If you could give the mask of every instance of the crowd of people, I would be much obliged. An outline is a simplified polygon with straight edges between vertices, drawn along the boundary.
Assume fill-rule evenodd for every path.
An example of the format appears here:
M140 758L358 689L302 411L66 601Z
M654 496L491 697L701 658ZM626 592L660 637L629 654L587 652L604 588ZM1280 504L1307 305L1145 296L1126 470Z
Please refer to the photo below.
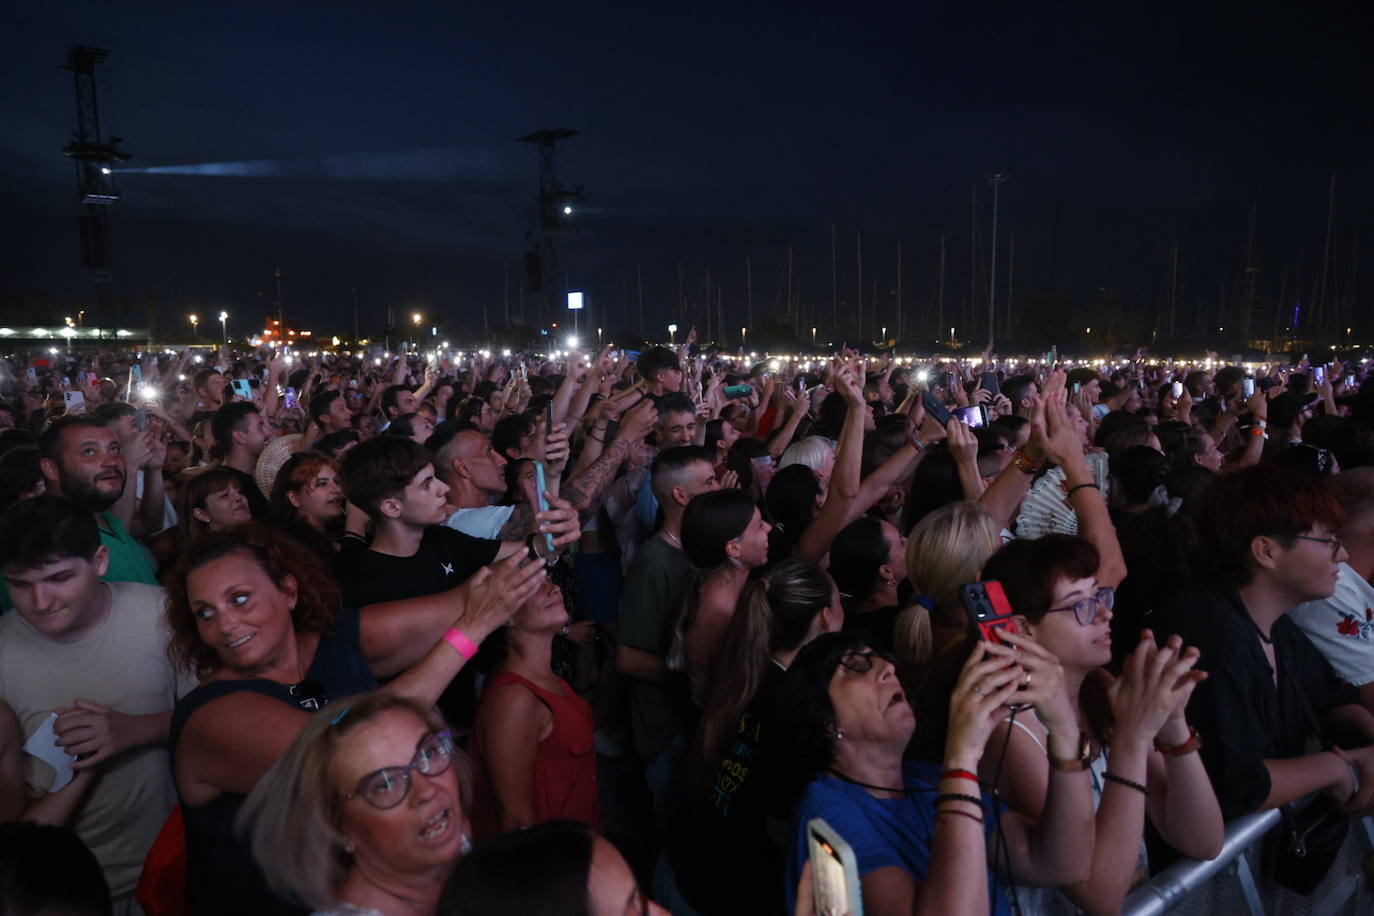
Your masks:
M1274 807L1337 829L1374 810L1374 390L1363 362L1092 361L900 359L891 354L749 358L687 345L589 353L293 353L275 350L12 352L0 370L0 911L138 914L755 914L815 912L810 831L817 819L849 849L867 913L1112 913L1148 876L1179 857L1215 858L1229 818Z

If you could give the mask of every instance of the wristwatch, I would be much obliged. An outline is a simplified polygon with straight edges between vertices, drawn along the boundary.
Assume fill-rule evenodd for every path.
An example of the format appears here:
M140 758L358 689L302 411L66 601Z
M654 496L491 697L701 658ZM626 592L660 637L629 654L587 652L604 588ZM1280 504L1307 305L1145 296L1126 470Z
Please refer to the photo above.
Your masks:
M1080 731L1078 754L1077 758L1063 759L1057 758L1048 750L1050 737L1047 733L1047 756L1051 767L1061 772L1081 772L1087 769L1092 759L1090 743L1088 736Z
M1012 463L1016 468L1024 473L1032 475L1037 473L1042 470L1045 464L1044 458L1037 462L1029 457L1023 450L1018 449L1015 454Z

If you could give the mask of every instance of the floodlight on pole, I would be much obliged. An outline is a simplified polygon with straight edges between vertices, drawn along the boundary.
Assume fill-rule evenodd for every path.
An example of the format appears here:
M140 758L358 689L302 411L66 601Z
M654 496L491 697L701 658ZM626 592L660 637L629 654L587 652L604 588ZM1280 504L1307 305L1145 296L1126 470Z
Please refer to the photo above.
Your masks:
M188 316L188 320L192 324L193 330L193 337L198 337L198 324L199 320L198 315L193 313Z
M225 343L228 343L227 326L228 312L222 310L219 314L219 319L222 326L222 336Z
M675 335L678 328L677 324L673 323L668 325L668 329L670 334L670 343L675 345Z

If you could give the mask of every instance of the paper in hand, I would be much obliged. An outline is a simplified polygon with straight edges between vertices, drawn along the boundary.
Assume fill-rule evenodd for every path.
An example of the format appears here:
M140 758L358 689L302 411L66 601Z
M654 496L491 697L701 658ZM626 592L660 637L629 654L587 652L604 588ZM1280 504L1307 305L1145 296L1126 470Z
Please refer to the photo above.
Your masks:
M23 746L24 752L46 763L53 768L55 775L54 782L48 791L56 792L65 787L75 777L72 768L73 759L57 743L57 736L53 727L57 717L55 711L45 720Z

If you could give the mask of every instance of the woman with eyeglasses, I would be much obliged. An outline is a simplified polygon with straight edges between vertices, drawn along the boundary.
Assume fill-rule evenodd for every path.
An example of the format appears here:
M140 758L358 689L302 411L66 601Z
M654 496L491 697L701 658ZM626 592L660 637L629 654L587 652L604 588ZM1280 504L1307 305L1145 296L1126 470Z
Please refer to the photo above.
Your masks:
M391 692L377 691L333 703L315 715L249 794L238 817L238 829L246 835L268 887L281 898L313 909L315 916L408 916L433 913L446 878L470 845L466 800L470 794L466 760L432 706Z
M190 902L195 914L272 914L301 912L268 891L233 823L245 796L306 726L311 714L342 699L374 689L379 679L392 678L385 690L431 704L474 653L478 644L538 588L545 566L515 557L477 573L460 587L430 596L354 609L339 609L339 588L319 557L286 535L261 525L251 524L203 535L188 547L166 588L172 655L201 677L201 684L176 703L168 743L185 822Z
M984 569L983 578L1001 582L1021 633L1002 638L1022 651L1038 647L1059 661L1058 676L1084 734L1077 754L1067 760L1049 744L1054 729L1034 710L1009 713L992 734L992 747L1007 746L1004 766L985 759L980 774L996 787L1011 809L1031 818L1040 818L1048 801L1047 781L1062 766L1077 766L1090 772L1097 833L1087 880L1055 889L1025 892L1021 902L1026 913L1073 911L1104 912L1119 910L1128 891L1147 877L1143 838L1146 816L1169 844L1185 856L1206 859L1219 854L1224 836L1220 808L1198 752L1201 739L1184 717L1188 699L1206 674L1194 669L1200 655L1174 635L1159 647L1148 630L1140 634L1138 644L1124 662L1121 678L1114 678L1103 668L1111 661L1113 588L1098 582L1099 553L1089 542L1066 534L1014 541L993 555ZM1030 683L1024 695L1028 699L1047 684Z
M1046 804L1037 820L1001 808L976 776L981 760L995 759L999 745L987 740L1028 675L1046 683L1054 660L1033 645L1023 653L995 643L976 643L946 700L950 725L933 763L903 759L917 723L889 656L871 649L857 633L821 635L801 650L788 669L777 702L777 734L785 741L785 759L811 780L793 810L785 888L790 899L808 856L808 824L814 817L824 820L854 851L865 912L889 914L1010 914L1009 900L998 886L986 852L1002 837L1011 872L1049 885L1082 880L1089 873L1081 851L1091 843L1092 814L1088 783L1084 772L1055 771ZM1036 702L1056 724L1056 745L1074 746L1079 737L1073 717L1056 715L1067 703L1061 689L1040 691Z

